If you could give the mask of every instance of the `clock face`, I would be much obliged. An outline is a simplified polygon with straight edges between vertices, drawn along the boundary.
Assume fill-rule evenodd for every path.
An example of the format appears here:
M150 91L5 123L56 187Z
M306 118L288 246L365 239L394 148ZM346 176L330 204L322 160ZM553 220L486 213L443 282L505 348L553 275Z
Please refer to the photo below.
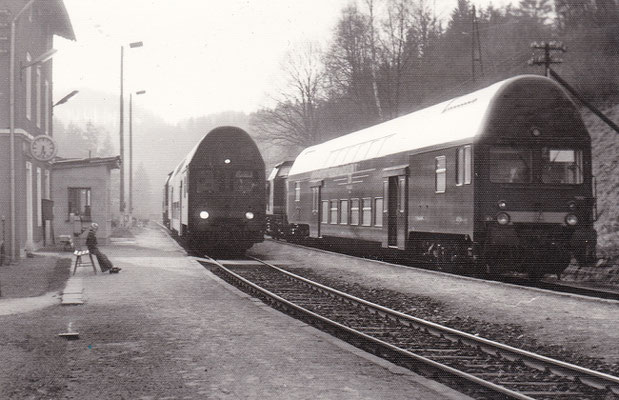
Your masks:
M41 135L34 138L31 144L31 152L34 157L39 160L44 161L48 161L52 159L57 153L57 149L56 142L50 137L45 135Z

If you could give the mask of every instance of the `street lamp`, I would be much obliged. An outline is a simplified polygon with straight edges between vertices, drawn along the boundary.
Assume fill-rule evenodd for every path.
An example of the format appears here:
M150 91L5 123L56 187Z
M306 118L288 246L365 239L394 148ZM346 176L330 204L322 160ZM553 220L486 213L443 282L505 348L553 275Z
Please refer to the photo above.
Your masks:
M125 212L124 191L124 78L123 74L124 62L124 46L121 46L120 69L120 124L119 128L120 146L120 156L121 160L120 173L120 203L119 210L122 218L121 225L124 225ZM140 42L133 42L128 45L131 48L143 47L143 42L139 41Z
M71 98L80 92L78 90L74 90L68 94L55 103L52 107L54 107L65 103Z
M132 141L132 98L133 93L130 93L129 116L129 210L130 222L133 223L133 187L133 170ZM135 92L136 95L140 95L145 94L145 90L140 90Z

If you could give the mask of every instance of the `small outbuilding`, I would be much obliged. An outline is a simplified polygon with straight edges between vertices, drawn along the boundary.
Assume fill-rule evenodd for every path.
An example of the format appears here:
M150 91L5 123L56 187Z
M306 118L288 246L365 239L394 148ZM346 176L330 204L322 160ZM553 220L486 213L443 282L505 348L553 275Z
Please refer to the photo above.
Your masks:
M57 159L53 166L52 198L54 199L53 212L54 218L53 227L56 243L61 243L60 237L73 236L74 233L86 228L94 221L100 226L97 236L100 244L108 243L112 230L111 181L111 170L120 168L121 163L120 156L115 157L98 157L79 159Z

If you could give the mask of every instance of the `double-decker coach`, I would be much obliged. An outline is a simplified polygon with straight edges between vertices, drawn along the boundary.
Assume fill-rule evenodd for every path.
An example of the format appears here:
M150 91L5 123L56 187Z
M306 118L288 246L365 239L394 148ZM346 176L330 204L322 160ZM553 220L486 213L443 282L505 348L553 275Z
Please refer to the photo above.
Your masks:
M596 234L594 229L595 205L591 167L591 140L577 109L564 90L554 81L541 76L525 75L505 80L470 94L307 148L297 157L288 174L287 216L290 223L303 227L311 238L341 238L371 243L405 252L410 256L441 262L469 261L494 273L506 269L524 271L537 278L546 273L562 273L573 255L581 263L591 262L595 257Z

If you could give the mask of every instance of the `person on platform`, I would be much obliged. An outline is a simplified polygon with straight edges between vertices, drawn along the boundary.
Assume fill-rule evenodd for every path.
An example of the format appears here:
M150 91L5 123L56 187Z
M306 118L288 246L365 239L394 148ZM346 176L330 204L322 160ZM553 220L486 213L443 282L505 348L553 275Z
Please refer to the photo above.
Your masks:
M114 266L107 256L100 251L98 247L96 233L98 229L98 223L92 223L89 230L86 240L86 246L91 254L95 255L102 271L102 272L117 273L122 269Z

